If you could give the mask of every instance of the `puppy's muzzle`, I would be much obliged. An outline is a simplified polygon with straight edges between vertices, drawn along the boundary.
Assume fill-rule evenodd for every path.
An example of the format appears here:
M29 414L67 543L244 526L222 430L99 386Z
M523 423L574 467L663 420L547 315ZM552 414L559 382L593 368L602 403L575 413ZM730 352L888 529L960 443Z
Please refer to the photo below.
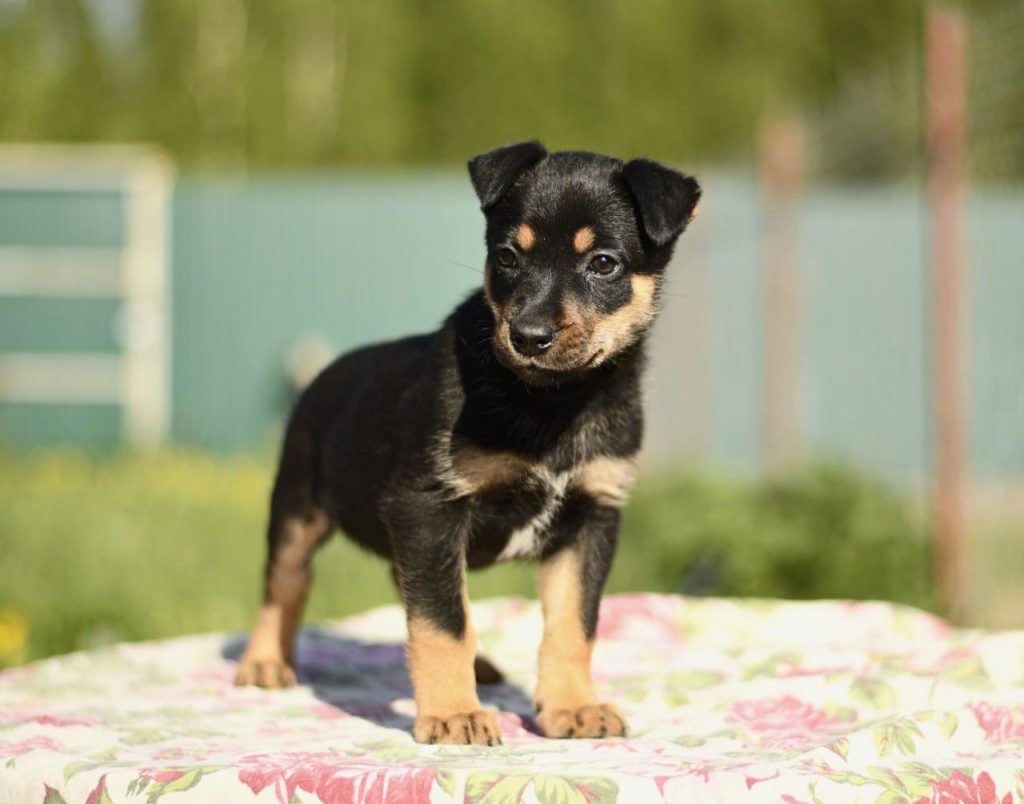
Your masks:
M554 345L559 333L559 329L550 323L538 320L520 319L509 323L509 336L514 349L521 355L525 357L536 357L548 351Z

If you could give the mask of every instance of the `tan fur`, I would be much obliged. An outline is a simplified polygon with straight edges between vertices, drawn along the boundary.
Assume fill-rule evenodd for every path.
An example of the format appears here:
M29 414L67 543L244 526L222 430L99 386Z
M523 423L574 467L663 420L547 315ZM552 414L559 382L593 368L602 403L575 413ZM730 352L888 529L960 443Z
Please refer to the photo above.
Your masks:
M631 279L631 299L626 305L607 316L592 308L583 307L570 302L566 304L560 322L562 330L554 350L565 365L572 366L592 360L591 366L599 365L633 341L637 334L650 324L656 313L657 280L651 275L633 275ZM499 320L497 339L499 343L504 331Z
M236 673L236 684L269 687L288 686L295 683L294 666L294 642L307 597L311 576L308 560L316 546L329 533L330 523L324 512L316 511L309 519L291 518L284 525L283 543L278 549L267 579L266 599L260 611L257 623Z
M580 470L579 486L591 497L602 504L620 506L625 503L628 489L634 478L636 468L635 459L600 457L586 464Z
M262 606L256 626L236 672L234 683L238 686L258 686L270 689L291 686L297 683L292 663L285 658L285 649L282 643L285 616L281 605L268 603Z
M596 737L625 734L625 721L613 706L597 702L592 683L590 667L593 643L584 636L582 618L582 591L581 568L578 549L573 546L564 549L541 564L539 576L539 590L544 619L544 631L538 658L538 683L534 699L538 712L538 722L548 737Z
M455 714L473 712L481 707L476 694L473 668L475 657L475 639L470 628L460 641L425 620L410 618L409 625L408 662L416 699L418 716L446 718Z
M582 254L589 250L594 244L596 236L593 227L589 226L584 226L575 233L573 240L573 245L576 252Z
M557 322L562 330L560 337L566 337L571 334L576 335L577 333L572 331L580 328L583 318L583 311L577 302L570 297L565 299L563 303L561 319Z
M628 303L608 316L597 316L593 328L593 340L603 352L605 357L613 355L630 342L638 332L650 324L656 314L656 306L655 302L657 286L655 277L648 275L634 275L631 279L632 297Z
M558 709L551 712L541 713L538 718L546 735L553 738L601 738L609 736L624 736L628 730L624 717L614 705L603 703L594 703L582 706L576 709Z
M490 489L508 485L527 475L534 466L535 462L508 452L493 452L470 446L457 446L452 451L452 461L454 476L454 484L461 496L466 496Z
M541 564L539 572L539 593L544 619L544 630L538 658L538 684L535 699L544 709L582 706L595 700L590 674L590 662L593 644L585 638L582 624L581 603L582 587L578 549L567 547Z
M592 332L591 322L587 318L586 312L575 300L567 299L564 303L561 317L558 321L561 331L555 345L567 358L567 362L584 360L589 345L588 340Z
M407 659L417 707L417 715L413 731L415 740L422 743L467 744L491 745L500 743L500 733L494 713L483 710L476 692L475 663L475 638L470 618L467 593L464 587L462 597L466 626L463 637L458 639L438 628L428 621L414 616L408 622L409 636Z
M626 347L652 322L657 311L657 279L651 275L634 275L630 278L632 298L622 307L609 315L602 314L592 307L584 307L567 301L559 323L562 329L554 347L546 357L545 366L554 369L572 369L589 362L590 367L599 365ZM522 363L510 343L508 322L504 319L503 312L490 297L489 287L485 281L485 291L495 319L495 346L510 364Z
M517 245L526 252L532 249L536 241L536 233L530 225L524 222L520 224L516 231L514 239Z

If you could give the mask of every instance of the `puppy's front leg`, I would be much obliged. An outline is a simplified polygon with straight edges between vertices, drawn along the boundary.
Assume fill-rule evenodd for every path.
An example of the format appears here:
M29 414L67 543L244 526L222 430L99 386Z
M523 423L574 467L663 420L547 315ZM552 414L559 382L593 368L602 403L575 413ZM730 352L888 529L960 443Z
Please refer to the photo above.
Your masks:
M587 502L582 526L572 540L542 561L539 574L539 588L544 620L544 631L538 659L538 683L534 700L539 725L549 738L623 736L626 732L626 721L613 705L597 702L591 678L591 658L597 626L599 603L614 553L619 521L618 509Z
M482 709L476 690L474 664L476 648L465 582L465 534L449 513L431 516L421 508L416 523L407 523L396 535L394 553L399 584L406 608L409 634L407 656L417 709L413 737L419 743L496 745L502 743L495 713Z

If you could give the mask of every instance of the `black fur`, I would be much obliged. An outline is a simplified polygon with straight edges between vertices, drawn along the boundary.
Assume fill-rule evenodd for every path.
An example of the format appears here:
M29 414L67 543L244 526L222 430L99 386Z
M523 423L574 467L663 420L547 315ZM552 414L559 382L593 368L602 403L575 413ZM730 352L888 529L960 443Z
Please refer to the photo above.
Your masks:
M636 158L624 167L624 177L636 201L646 235L656 247L661 247L674 241L683 231L694 215L701 196L701 188L693 177L682 177L676 172L650 160Z
M468 163L468 167L472 183L484 210L488 210L503 196L525 168L534 164L547 155L546 149L538 142L532 141L493 150L477 156Z
M689 220L701 190L693 179L646 160L628 162L585 152L547 153L539 143L524 143L486 153L469 162L470 174L487 220L487 293L478 290L457 307L438 332L356 350L336 360L302 393L289 422L272 499L269 538L269 566L285 543L283 523L291 517L308 519L320 512L357 542L394 562L403 600L410 611L458 637L466 629L461 599L463 565L482 568L498 559L513 534L543 513L530 554L542 559L575 542L582 552L583 627L588 637L595 633L599 600L614 554L619 522L619 509L591 496L574 481L573 471L599 457L629 458L639 451L643 426L640 391L648 317L599 337L600 326L640 305L636 283L647 276L654 286L653 307L672 245ZM503 455L537 468L536 474L469 493L460 489L451 462L459 449ZM539 321L556 333L553 347L538 357L521 357L498 322ZM595 242L581 254L574 246L574 234L591 226ZM515 239L521 223L528 223L536 241L526 250ZM608 277L594 272L610 263L616 266Z

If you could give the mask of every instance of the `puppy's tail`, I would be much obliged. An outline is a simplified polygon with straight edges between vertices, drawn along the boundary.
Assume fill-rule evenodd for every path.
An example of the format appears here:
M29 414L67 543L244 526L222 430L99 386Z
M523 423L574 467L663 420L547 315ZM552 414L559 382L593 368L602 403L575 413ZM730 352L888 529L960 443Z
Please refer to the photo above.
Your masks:
M474 661L474 668L476 683L486 685L503 683L504 677L500 670L493 665L487 658L477 655Z

